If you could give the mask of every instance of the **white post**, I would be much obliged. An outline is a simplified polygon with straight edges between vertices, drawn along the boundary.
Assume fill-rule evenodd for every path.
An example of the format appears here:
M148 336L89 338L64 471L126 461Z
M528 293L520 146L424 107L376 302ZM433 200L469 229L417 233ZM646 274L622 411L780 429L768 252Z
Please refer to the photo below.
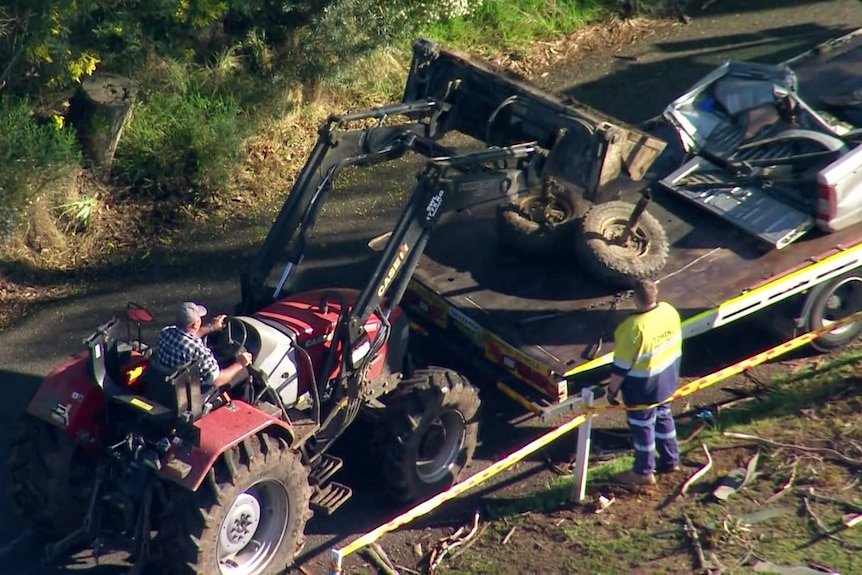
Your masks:
M573 476L572 500L579 503L583 502L586 497L586 489L588 466L591 444L591 432L592 412L588 412L587 418L578 428L576 459ZM581 401L584 408L592 408L594 401L594 394L592 388L583 388Z
M343 556L341 551L337 548L332 548L330 552L330 565L328 575L342 575L343 571Z

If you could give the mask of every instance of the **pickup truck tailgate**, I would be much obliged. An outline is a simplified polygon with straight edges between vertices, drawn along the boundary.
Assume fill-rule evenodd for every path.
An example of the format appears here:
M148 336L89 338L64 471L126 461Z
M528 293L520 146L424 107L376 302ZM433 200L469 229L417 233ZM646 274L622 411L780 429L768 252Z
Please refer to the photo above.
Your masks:
M780 201L755 184L738 181L735 177L703 158L696 157L662 180L661 184L679 196L718 216L766 242L776 249L781 249L796 240L815 227L815 219L808 214Z

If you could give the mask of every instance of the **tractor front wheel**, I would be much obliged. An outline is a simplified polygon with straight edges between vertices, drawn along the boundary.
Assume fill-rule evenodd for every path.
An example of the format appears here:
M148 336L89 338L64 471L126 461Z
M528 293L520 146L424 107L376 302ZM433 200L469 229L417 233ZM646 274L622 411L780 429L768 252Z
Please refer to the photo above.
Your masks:
M300 547L306 522L312 516L309 507L311 491L308 481L308 472L301 462L299 454L292 450L284 439L263 432L250 438L222 455L215 465L214 480L206 481L195 493L177 492L175 501L168 509L170 516L155 541L167 573L203 573L215 575L273 575L283 573L291 564Z
M61 429L49 423L25 414L21 421L17 435L12 441L8 475L8 481L12 510L35 531L50 539L59 539L83 526L94 485L94 460Z
M478 392L465 377L451 370L440 368L429 368L415 371L411 377L402 381L387 407L385 418L385 437L383 451L383 476L389 498L396 504L403 504L430 496L452 485L472 458L478 439L478 414L480 403Z

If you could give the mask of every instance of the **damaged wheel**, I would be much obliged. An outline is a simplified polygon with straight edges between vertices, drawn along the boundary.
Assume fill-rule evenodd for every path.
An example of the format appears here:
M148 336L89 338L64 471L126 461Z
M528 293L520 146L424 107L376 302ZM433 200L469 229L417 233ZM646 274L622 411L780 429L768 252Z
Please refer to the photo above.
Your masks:
M400 389L387 407L384 425L383 476L388 495L395 504L403 504L433 495L452 485L472 458L478 440L478 413L480 402L477 390L462 376L456 372L441 368L430 368L416 371L414 375L400 384Z
M60 428L25 414L20 424L17 436L12 440L9 467L9 487L12 510L38 533L50 539L59 539L83 526L94 485L94 460Z
M621 201L613 201L593 206L583 219L581 239L577 244L580 263L597 279L614 287L631 288L638 280L654 278L666 264L669 252L669 246L666 232L658 220L647 212L643 212L626 242L622 239L635 206Z
M577 232L577 222L589 209L590 203L578 192L554 185L548 193L534 193L518 198L499 207L496 216L496 229L498 240L502 246L526 257L546 257L556 255L562 250L568 249Z
M204 482L196 492L178 492L169 509L170 518L155 540L165 567L169 573L203 573L215 575L273 575L282 573L292 564L301 542L306 522L312 516L309 507L311 491L308 481L308 472L301 462L299 454L291 450L284 439L261 432L223 454L215 464L213 479Z

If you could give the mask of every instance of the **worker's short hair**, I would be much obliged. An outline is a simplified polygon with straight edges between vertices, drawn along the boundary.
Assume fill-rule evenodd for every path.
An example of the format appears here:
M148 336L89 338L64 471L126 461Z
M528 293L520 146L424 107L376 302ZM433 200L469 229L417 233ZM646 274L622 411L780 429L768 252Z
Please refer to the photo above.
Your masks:
M634 294L637 298L637 299L645 304L650 305L657 303L658 291L657 287L654 281L647 279L642 279L637 282L634 287Z

